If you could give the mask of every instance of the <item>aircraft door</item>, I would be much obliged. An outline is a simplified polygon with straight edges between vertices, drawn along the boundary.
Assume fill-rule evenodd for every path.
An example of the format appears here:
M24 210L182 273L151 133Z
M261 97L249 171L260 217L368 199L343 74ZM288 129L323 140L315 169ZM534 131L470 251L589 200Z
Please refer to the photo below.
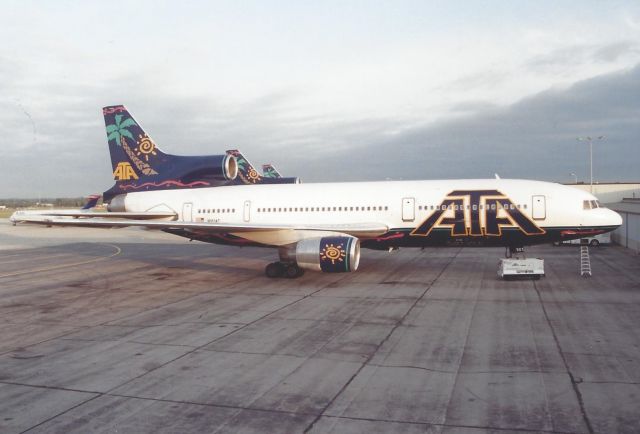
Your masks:
M192 214L192 210L193 204L191 203L184 203L183 205L182 216L182 220L186 222L191 222L193 217Z
M533 195L532 198L532 218L538 220L542 220L546 218L546 199L544 195Z
M245 222L249 222L250 221L250 217L251 201L246 200L244 203L243 218Z
M415 220L415 198L402 198L402 219L404 222L413 221Z

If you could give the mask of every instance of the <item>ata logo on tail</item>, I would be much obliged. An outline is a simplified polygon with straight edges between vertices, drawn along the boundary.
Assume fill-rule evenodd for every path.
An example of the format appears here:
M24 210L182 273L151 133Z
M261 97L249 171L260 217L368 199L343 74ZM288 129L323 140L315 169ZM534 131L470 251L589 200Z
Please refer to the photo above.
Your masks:
M120 162L113 173L114 179L117 181L129 180L134 179L136 180L140 178L138 176L135 172L129 162Z
M513 228L518 229L527 235L541 235L546 232L539 227L527 216L521 212L520 206L515 205L507 196L496 190L458 190L450 192L436 209L421 225L411 232L411 236L428 236L434 228L449 228L452 236L502 236L502 228Z

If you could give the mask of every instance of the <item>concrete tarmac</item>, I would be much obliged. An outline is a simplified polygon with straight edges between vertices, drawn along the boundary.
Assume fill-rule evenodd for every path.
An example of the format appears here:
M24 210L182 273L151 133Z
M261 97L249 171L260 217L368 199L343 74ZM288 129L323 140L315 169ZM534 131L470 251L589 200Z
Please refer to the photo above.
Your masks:
M270 279L263 276L264 266L277 257L270 249L226 247L193 242L162 233L132 229L110 230L14 226L0 219L0 433L60 433L459 433L518 432L587 433L640 432L640 258L617 246L591 249L593 278L579 277L579 254L576 246L527 248L529 256L544 257L547 276L539 281L502 281L495 276L502 249L443 248L386 253L364 250L360 270L345 275L308 272L298 280Z

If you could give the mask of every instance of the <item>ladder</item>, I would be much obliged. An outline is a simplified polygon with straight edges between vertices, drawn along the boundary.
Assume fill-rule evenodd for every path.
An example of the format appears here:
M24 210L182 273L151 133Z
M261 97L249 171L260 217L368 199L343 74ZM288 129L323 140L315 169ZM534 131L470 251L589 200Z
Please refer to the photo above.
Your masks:
M581 245L580 250L580 270L581 276L586 277L592 276L591 266L590 261L589 250L587 245Z

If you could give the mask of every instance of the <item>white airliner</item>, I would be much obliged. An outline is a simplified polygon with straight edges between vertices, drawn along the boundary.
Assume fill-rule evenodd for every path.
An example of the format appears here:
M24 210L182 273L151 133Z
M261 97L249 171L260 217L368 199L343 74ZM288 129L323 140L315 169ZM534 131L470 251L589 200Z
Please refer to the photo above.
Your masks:
M79 213L62 215L12 216L12 221L65 226L118 227L136 226L159 230L200 241L243 246L277 247L280 260L267 265L265 271L268 277L297 277L306 269L330 272L347 272L357 270L360 258L360 247L374 249L459 245L464 246L503 246L515 249L530 245L580 238L614 230L623 222L617 213L601 206L593 195L568 186L540 181L498 179L366 182L299 184L228 185L213 187L164 189L133 191L137 188L149 188L150 182L140 174L135 185L126 183L134 180L117 178L116 186L109 191L112 196L107 213ZM108 129L114 113L128 113L121 105L104 108ZM114 174L131 173L122 169L123 160L113 157ZM149 160L146 169L163 167ZM224 167L234 167L226 159ZM124 124L121 117L115 123ZM113 189L122 183L121 190Z

